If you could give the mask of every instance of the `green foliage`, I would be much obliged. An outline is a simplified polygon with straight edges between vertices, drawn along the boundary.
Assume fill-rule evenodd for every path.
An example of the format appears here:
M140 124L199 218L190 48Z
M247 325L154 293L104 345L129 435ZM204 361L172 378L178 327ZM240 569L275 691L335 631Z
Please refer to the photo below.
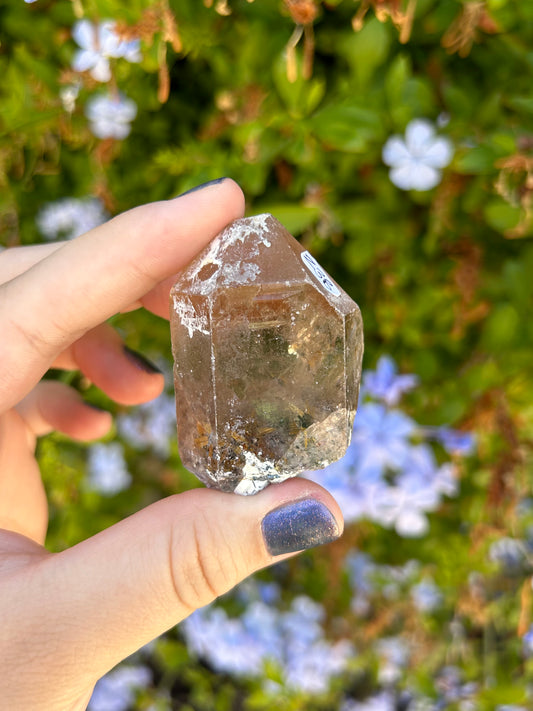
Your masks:
M65 197L99 196L111 215L147 201L169 198L199 183L227 174L240 183L248 199L247 213L270 211L317 255L324 266L360 304L365 322L367 368L383 353L391 353L404 371L417 373L423 381L408 403L417 421L469 428L479 433L479 455L463 472L461 496L432 517L431 532L423 541L408 541L370 525L346 533L347 545L363 547L384 564L399 564L416 557L432 570L446 596L445 609L436 618L423 618L402 608L391 623L378 608L367 629L354 634L361 642L396 632L403 623L420 639L421 661L409 670L404 686L432 692L431 676L449 657L480 685L479 709L494 709L498 703L523 703L533 675L529 663L519 667L518 620L531 619L531 601L519 590L528 580L504 581L487 563L487 546L494 536L525 536L526 524L513 513L516 502L530 494L533 374L532 345L533 219L533 4L516 0L489 0L485 3L419 0L410 33L385 15L408 3L316 0L317 19L292 47L296 10L279 0L208 2L177 0L156 4L146 0L38 0L32 5L13 0L0 4L0 240L6 247L42 241L35 219L46 204ZM85 451L54 434L40 444L40 459L51 502L50 547L57 550L72 544L160 497L195 484L181 466L174 446L167 461L130 449L126 456L136 479L130 491L107 499L84 487ZM95 138L84 112L90 98L108 87L70 69L76 46L70 34L79 12L92 20L114 18L142 39L140 64L111 59L111 84L135 101L139 112L125 141ZM178 709L272 709L272 700L258 685L236 684L189 660L182 643L171 637L158 641L156 659L163 687L181 677ZM393 185L381 157L384 143L392 134L402 134L412 118L439 119L456 152L436 189L404 192ZM292 564L289 588L327 601L331 584L337 584L338 616L350 619L347 586L331 580L330 560L318 554ZM133 313L116 322L130 345L168 361L168 328L157 320ZM339 689L323 702L289 696L275 702L278 709L332 708L343 695ZM346 684L361 696L375 683L369 654ZM79 81L79 93L71 112L63 106L59 91ZM447 635L452 620L460 620L466 632L457 651ZM473 571L484 578L484 596L476 598L470 584ZM364 4L372 7L353 30L351 20ZM94 401L113 407L92 389L87 393Z

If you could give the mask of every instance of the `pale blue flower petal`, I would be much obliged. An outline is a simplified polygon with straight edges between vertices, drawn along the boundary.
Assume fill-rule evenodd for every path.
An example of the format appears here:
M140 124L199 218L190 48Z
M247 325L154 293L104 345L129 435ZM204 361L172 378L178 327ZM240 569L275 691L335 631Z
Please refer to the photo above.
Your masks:
M410 160L411 159L411 155L403 139L399 136L393 136L387 140L387 141L383 147L382 152L382 158L384 163L389 166L394 166Z
M434 168L444 168L451 162L454 151L452 142L448 138L442 137L436 137L428 146L424 153L423 159L425 164Z
M72 30L72 36L75 42L82 48L86 50L94 51L96 37L94 24L85 18L76 22Z
M101 23L98 29L98 49L104 56L116 58L122 56L120 49L121 42L115 31L116 23L110 19Z
M395 529L400 536L408 538L417 538L426 534L429 529L429 523L424 513L417 509L413 508L401 512L395 523Z
M79 72L83 72L88 70L95 66L98 60L95 54L89 50L83 49L76 51L73 57L72 61L72 65L73 70Z
M391 182L401 189L406 190L415 190L424 191L432 189L441 181L441 173L435 169L420 162L412 161L399 166L393 167L390 172L390 176Z
M104 57L99 55L95 55L96 61L93 67L90 71L92 77L97 81L104 83L108 82L111 78L111 73L110 66L108 60Z
M413 119L407 126L405 132L405 141L408 152L412 155L425 154L428 145L434 140L435 132L433 124L428 119Z

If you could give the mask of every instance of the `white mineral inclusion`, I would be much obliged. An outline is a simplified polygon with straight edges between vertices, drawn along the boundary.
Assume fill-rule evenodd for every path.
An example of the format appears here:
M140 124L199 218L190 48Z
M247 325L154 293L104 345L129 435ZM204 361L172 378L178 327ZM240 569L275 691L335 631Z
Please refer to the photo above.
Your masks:
M247 261L240 260L232 265L225 264L223 271L219 272L222 262L224 251L238 241L242 243L252 235L259 235L260 239L255 243L248 253L248 259L257 256L259 244L268 248L272 244L265 235L270 231L266 221L273 216L266 213L242 220L237 220L229 226L212 241L207 252L191 273L191 278L199 295L209 295L216 284L247 283L256 279L260 271L257 265ZM202 278L202 271L211 268L211 272L207 278ZM178 307L178 302L174 298L174 307L180 317L182 312ZM190 320L191 329L203 332L200 327L195 327ZM188 335L192 335L190 329Z
M180 319L182 324L187 330L190 338L192 338L194 332L199 332L205 335L209 335L207 315L198 314L193 305L190 301L183 299L179 299L174 295L173 302L174 310Z
M273 216L268 213L263 213L243 220L237 220L224 230L224 246L229 246L238 240L242 242L253 234L261 235L260 243L267 247L271 247L271 243L264 235L270 231L266 221Z
M244 450L245 464L242 469L243 477L233 492L240 495L252 495L262 490L270 483L278 483L283 481L292 476L291 474L280 474L274 465L268 460L260 460L254 453Z

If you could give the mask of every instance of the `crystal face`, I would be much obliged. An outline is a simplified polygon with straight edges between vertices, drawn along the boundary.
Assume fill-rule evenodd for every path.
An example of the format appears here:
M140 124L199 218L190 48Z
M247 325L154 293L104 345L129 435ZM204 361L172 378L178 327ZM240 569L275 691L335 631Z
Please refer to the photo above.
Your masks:
M171 290L171 328L180 456L184 465L208 486L243 494L254 494L271 482L278 482L307 470L321 469L343 456L350 441L359 388L363 347L362 320L358 306L330 277L274 217L265 214L234 221L182 272Z

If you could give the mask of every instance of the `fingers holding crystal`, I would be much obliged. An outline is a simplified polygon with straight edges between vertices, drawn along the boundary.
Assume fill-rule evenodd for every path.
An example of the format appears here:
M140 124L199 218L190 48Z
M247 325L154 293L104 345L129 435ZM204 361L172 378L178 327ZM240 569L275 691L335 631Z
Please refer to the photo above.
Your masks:
M244 212L244 200L240 188L230 179L173 200L146 205L123 214L77 239L67 243L23 273L0 287L0 362L3 366L0 375L0 401L3 411L14 404L32 388L61 352L85 333L116 313L139 301L159 284L179 270L227 224Z
M38 465L33 455L34 435L30 432L24 419L14 409L0 415L0 529L5 529L19 533L41 543L44 542L48 520L48 513L46 497Z
M84 401L76 391L63 383L55 381L42 381L17 405L16 410L25 422L29 432L36 437L44 435L54 430L62 432L72 438L84 441L100 438L108 432L112 422L110 413L95 408Z
M101 324L87 333L69 348L64 357L58 360L59 365L63 362L63 367L79 369L91 382L103 391L114 401L127 406L149 401L160 394L164 385L164 378L159 369L142 355L126 347L117 332L108 324Z
M0 284L5 283L18 276L29 269L37 263L50 255L62 246L63 242L55 242L55 243L15 247L0 251Z

